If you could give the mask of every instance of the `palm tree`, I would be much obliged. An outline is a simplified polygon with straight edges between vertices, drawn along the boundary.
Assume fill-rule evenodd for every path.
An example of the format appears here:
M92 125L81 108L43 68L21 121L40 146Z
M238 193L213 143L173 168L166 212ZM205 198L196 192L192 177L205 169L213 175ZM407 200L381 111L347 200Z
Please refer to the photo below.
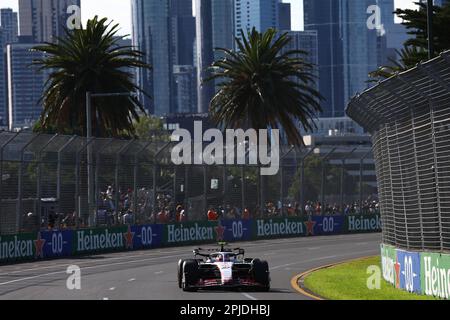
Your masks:
M284 129L289 143L296 145L302 145L303 141L298 128L300 123L306 130L311 130L314 125L313 119L322 110L320 104L321 96L314 88L313 66L302 58L307 52L295 50L287 51L286 47L291 40L287 33L283 34L277 38L277 30L271 29L262 34L253 29L246 37L241 29L241 39L236 38L238 51L218 48L224 58L215 61L212 66L212 76L206 81L219 80L219 91L211 101L210 110L215 122L228 128L251 127L255 129Z
M382 66L375 71L369 73L369 77L372 78L369 82L377 82L381 80L389 78L393 76L397 73L403 72L408 70L416 66L418 62L424 60L427 55L427 51L425 49L413 46L409 46L405 45L401 50L395 50L399 58L398 60L388 58L392 65Z
M36 46L33 50L44 52L45 58L34 61L41 69L49 72L49 77L43 94L41 98L44 108L40 119L35 128L36 131L67 133L85 135L86 131L86 92L101 93L134 92L143 92L135 83L132 68L152 68L142 61L144 54L135 50L130 46L120 46L119 42L125 37L116 36L120 26L108 24L106 18L100 20L96 17L87 22L86 28L77 29L72 31L66 30L66 37L58 38L56 43L47 43ZM97 98L92 101L92 125L94 136L101 137L113 137L134 135L133 121L139 120L139 111L146 113L138 99L134 97L116 97L114 98Z

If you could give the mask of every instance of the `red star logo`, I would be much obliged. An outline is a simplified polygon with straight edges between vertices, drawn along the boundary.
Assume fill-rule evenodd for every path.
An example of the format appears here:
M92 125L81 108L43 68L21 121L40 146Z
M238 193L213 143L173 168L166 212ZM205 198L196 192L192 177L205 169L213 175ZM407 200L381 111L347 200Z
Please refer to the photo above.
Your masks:
M131 226L128 226L128 228L127 232L123 234L126 242L126 249L133 249L133 240L135 233L133 232L131 232Z
M46 241L46 240L41 238L41 233L39 232L37 236L37 240L34 240L35 249L35 258L44 258L43 247Z
M317 223L310 218L309 219L306 223L305 221L304 223L307 229L306 234L306 236L314 236L314 228L316 224Z
M224 235L225 227L224 227L220 224L216 227L215 228L216 236L216 240L219 241L223 241L224 239Z
M397 256L395 265L396 281L396 288L399 288L400 286L400 272L401 266L399 262L398 263L398 258Z

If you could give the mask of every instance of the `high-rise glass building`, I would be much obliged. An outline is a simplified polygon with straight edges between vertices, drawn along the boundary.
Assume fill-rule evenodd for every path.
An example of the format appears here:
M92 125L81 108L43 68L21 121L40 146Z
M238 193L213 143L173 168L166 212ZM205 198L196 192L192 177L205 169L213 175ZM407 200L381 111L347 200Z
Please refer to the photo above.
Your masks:
M367 8L373 4L372 0L341 0L341 32L343 52L344 98L344 105L346 105L355 94L362 91L370 86L369 81L368 74L378 68L379 56L379 50L384 50L382 42L378 38L380 34L378 30L368 28L367 23L368 17ZM344 114L338 114L339 117ZM384 8L381 8L382 13Z
M17 42L18 32L18 16L16 11L15 13L12 9L6 8L4 9L0 9L0 26L2 27L3 31L3 35L5 43L12 43Z
M211 75L208 69L214 61L214 54L212 18L212 0L196 0L195 4L196 6L196 34L197 70L198 104L198 113L208 113L210 103L215 91L215 87L214 83L210 81L208 82L204 81Z
M196 30L195 19L193 16L192 1L180 0L172 0L171 9L171 15L172 35L171 33L173 57L175 65L193 65L194 61L193 48Z
M31 36L35 42L53 42L55 38L64 36L64 30L67 25L67 21L71 14L67 12L68 7L74 5L80 7L80 0L19 0L19 16L20 36Z
M235 31L237 38L241 36L240 32L242 29L245 33L255 27L257 31L264 32L270 28L279 28L279 4L282 0L235 0Z
M362 91L368 87L368 74L386 61L388 41L386 37L387 30L392 30L394 23L393 11L394 7L393 0L304 0L305 24L305 30L316 30L318 34L319 60L319 89L325 100L322 105L324 111L321 117L340 117L345 115L345 107L348 101L357 93ZM381 10L381 22L385 28L383 33L381 29L369 28L367 23L369 18L368 8L373 5L378 5Z
M291 30L292 26L291 25L291 4L289 3L283 3L281 1L278 5L278 12L279 16L278 21L279 24L278 29L280 30L287 31Z
M318 39L318 58L319 74L320 78L319 83L319 88L320 92L325 99L322 104L323 112L322 117L335 117L343 113L344 109L343 68L343 52L341 34L340 0L304 0L304 13L305 31L316 31Z
M37 43L24 43L19 40L19 43L8 44L6 48L6 61L7 73L8 95L8 125L10 130L27 127L31 127L39 118L42 111L42 106L38 103L43 91L46 75L42 72L38 72L37 67L29 67L34 60L43 58L44 54L40 52L30 51Z
M212 26L213 48L219 48L234 49L234 36L235 38L234 30L234 0L212 0L212 14ZM216 59L221 57L221 54L218 52L213 52Z
M6 82L6 75L4 66L5 62L4 59L5 55L4 54L5 43L4 30L0 25L0 127L6 126L7 116L7 100L6 87L7 89Z
M133 45L139 50L146 54L146 62L152 66L152 70L147 70L139 69L137 77L137 81L139 85L152 98L142 95L141 99L149 113L160 116L170 113L172 109L173 99L172 94L173 90L172 83L172 77L173 57L171 35L171 0L132 0L133 38Z

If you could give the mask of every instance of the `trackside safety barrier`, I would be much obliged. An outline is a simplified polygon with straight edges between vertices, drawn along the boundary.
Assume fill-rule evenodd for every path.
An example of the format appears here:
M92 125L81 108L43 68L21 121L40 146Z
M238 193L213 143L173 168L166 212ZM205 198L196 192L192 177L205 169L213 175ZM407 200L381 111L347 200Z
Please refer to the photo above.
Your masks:
M381 250L383 277L386 281L397 288L413 293L445 299L450 299L450 255L437 253L425 252L415 252L398 249L392 246L382 244Z
M381 232L381 220L379 215L325 216L305 218L282 218L259 220L227 220L216 222L194 222L174 224L129 226L59 231L43 231L36 233L0 236L0 263L7 263L76 256L78 255L160 248L164 247L213 243L219 241L225 241L229 242L281 238L373 232Z

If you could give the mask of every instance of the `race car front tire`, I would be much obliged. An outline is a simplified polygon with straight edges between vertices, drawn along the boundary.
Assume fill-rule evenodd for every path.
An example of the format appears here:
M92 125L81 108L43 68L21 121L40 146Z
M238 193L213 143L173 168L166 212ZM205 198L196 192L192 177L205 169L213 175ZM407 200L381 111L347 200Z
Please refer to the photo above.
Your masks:
M192 287L197 284L199 275L198 266L198 261L194 260L185 260L183 266L183 272L182 287L183 291L188 292L193 292L197 291L197 289Z

